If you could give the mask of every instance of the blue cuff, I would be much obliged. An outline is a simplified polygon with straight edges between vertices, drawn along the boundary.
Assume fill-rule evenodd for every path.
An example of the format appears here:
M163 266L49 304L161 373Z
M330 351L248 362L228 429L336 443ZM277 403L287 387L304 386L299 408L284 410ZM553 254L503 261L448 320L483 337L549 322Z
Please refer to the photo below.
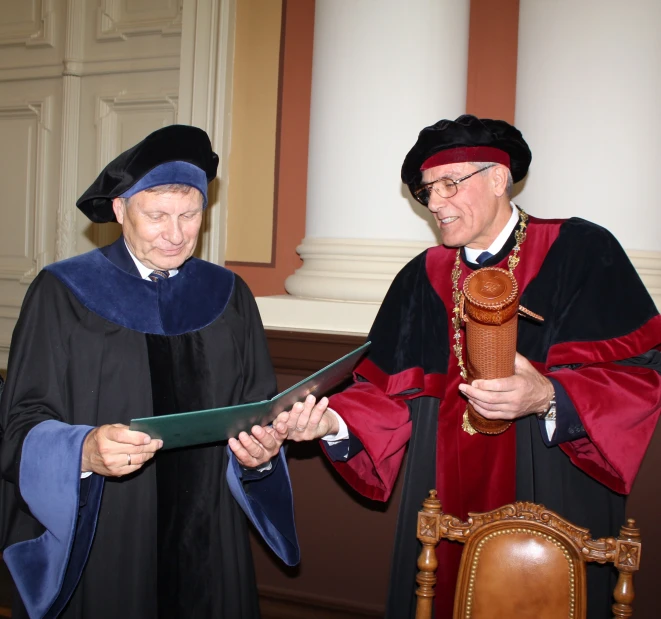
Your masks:
M274 466L270 474L259 479L242 482L243 471L235 456L227 447L230 460L226 477L232 495L273 552L288 566L298 565L300 558L300 550L297 538L294 516L292 487L282 447L278 458L279 462L272 460Z
M80 475L83 441L93 427L67 424L53 420L49 420L40 423L30 430L23 443L19 474L19 491L32 514L46 529L40 537L11 545L4 551L3 556L30 617L56 617L66 605L77 585L87 560L94 535L104 483L104 477L93 475L83 484L84 496L80 503L81 483Z
M348 438L340 441L332 445L325 443L325 449L327 454L332 461L347 461L365 449L361 441L349 429Z
M274 457L271 461L271 467L267 470L260 471L257 469L249 469L245 467L241 467L242 480L244 483L252 481L257 481L263 479L274 472L277 468L280 457Z
M350 449L350 438L345 438L347 439L340 440L332 445L325 441L324 442L324 447L327 454L330 459L335 462L342 462L347 461Z
M544 420L539 418L540 430L544 443L548 446L555 446L565 442L573 441L588 436L571 399L560 382L552 377L547 376L552 383L555 391L556 407L556 426L553 438L549 440Z

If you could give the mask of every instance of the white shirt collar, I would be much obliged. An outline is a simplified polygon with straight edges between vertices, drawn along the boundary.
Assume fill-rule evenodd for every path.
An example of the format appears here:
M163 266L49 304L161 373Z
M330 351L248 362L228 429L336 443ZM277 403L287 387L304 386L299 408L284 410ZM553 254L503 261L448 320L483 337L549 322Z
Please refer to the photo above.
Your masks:
M154 269L149 268L142 264L136 257L132 252L128 246L125 239L124 240L125 245L129 254L133 260L140 274L143 279L149 279L149 275L153 272ZM172 277L178 273L178 269L170 269L169 272L169 276Z
M518 223L519 217L519 212L513 202L509 202L512 209L512 211L510 218L505 226L493 242L486 250L480 249L476 249L465 247L464 249L466 259L470 262L477 263L477 258L483 251L487 251L493 255L495 255L502 249L510 235Z

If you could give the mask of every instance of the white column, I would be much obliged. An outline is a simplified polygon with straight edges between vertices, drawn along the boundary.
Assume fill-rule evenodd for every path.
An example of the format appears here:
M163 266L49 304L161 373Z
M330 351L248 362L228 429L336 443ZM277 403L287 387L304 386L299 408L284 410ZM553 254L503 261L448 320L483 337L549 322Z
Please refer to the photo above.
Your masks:
M543 217L579 216L605 226L615 235L627 251L653 294L661 294L661 212L658 195L661 154L661 116L658 109L661 96L661 49L658 26L661 22L661 4L656 0L641 0L625 3L620 0L575 0L571 2L541 2L537 0L520 0L516 123L530 145L533 155L531 168L525 187L517 200L532 214Z
M422 128L444 117L454 118L465 111L469 13L469 0L316 0L306 226L306 236L298 250L305 264L285 282L288 293L301 297L378 304L395 274L410 258L436 242L435 229L426 210L412 200L400 179L401 163Z
M516 123L530 144L533 155L531 171L523 194L531 212L550 217L577 215L601 224L610 229L628 249L661 250L661 210L658 206L658 167L661 160L661 116L658 111L661 94L661 49L658 26L661 22L661 4L656 0L639 0L625 4L619 0L576 0L570 3L521 0L520 11L516 112Z

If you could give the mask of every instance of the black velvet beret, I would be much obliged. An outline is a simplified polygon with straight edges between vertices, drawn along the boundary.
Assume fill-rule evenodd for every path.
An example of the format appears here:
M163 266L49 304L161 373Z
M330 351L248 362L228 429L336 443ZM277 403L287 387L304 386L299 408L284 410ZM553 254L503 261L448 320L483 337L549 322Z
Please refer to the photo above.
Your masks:
M453 121L445 119L423 129L419 134L417 141L404 160L401 173L402 180L412 192L419 187L422 181L421 167L433 156L447 150L447 158L439 157L437 165L444 163L464 161L492 161L489 153L506 153L500 162L496 157L495 162L504 163L508 159L514 183L522 180L527 173L531 160L531 152L520 131L503 120L480 119L471 115L462 115ZM475 153L482 153L482 158Z
M170 125L154 131L137 144L124 152L108 164L93 183L77 201L76 206L93 222L102 223L116 221L111 201L129 189L150 171L161 164L173 161L187 162L196 166L204 171L208 183L216 177L218 162L218 156L213 152L209 138L205 131L196 127L184 125Z

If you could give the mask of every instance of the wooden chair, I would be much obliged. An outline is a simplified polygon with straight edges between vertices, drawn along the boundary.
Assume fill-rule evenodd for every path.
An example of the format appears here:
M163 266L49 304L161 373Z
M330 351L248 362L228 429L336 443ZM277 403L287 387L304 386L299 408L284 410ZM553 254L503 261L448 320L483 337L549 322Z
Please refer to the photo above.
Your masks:
M621 528L619 537L593 539L587 529L577 527L541 505L523 502L514 503L487 513L470 513L467 522L444 513L433 489L418 515L417 536L424 546L418 561L416 619L431 619L437 563L435 549L442 538L464 543L454 602L454 619L493 619L502 617L522 619L584 619L586 615L586 583L585 566L586 562L613 563L619 572L612 609L615 618L631 618L634 595L632 576L639 568L641 545L640 533L632 518Z

